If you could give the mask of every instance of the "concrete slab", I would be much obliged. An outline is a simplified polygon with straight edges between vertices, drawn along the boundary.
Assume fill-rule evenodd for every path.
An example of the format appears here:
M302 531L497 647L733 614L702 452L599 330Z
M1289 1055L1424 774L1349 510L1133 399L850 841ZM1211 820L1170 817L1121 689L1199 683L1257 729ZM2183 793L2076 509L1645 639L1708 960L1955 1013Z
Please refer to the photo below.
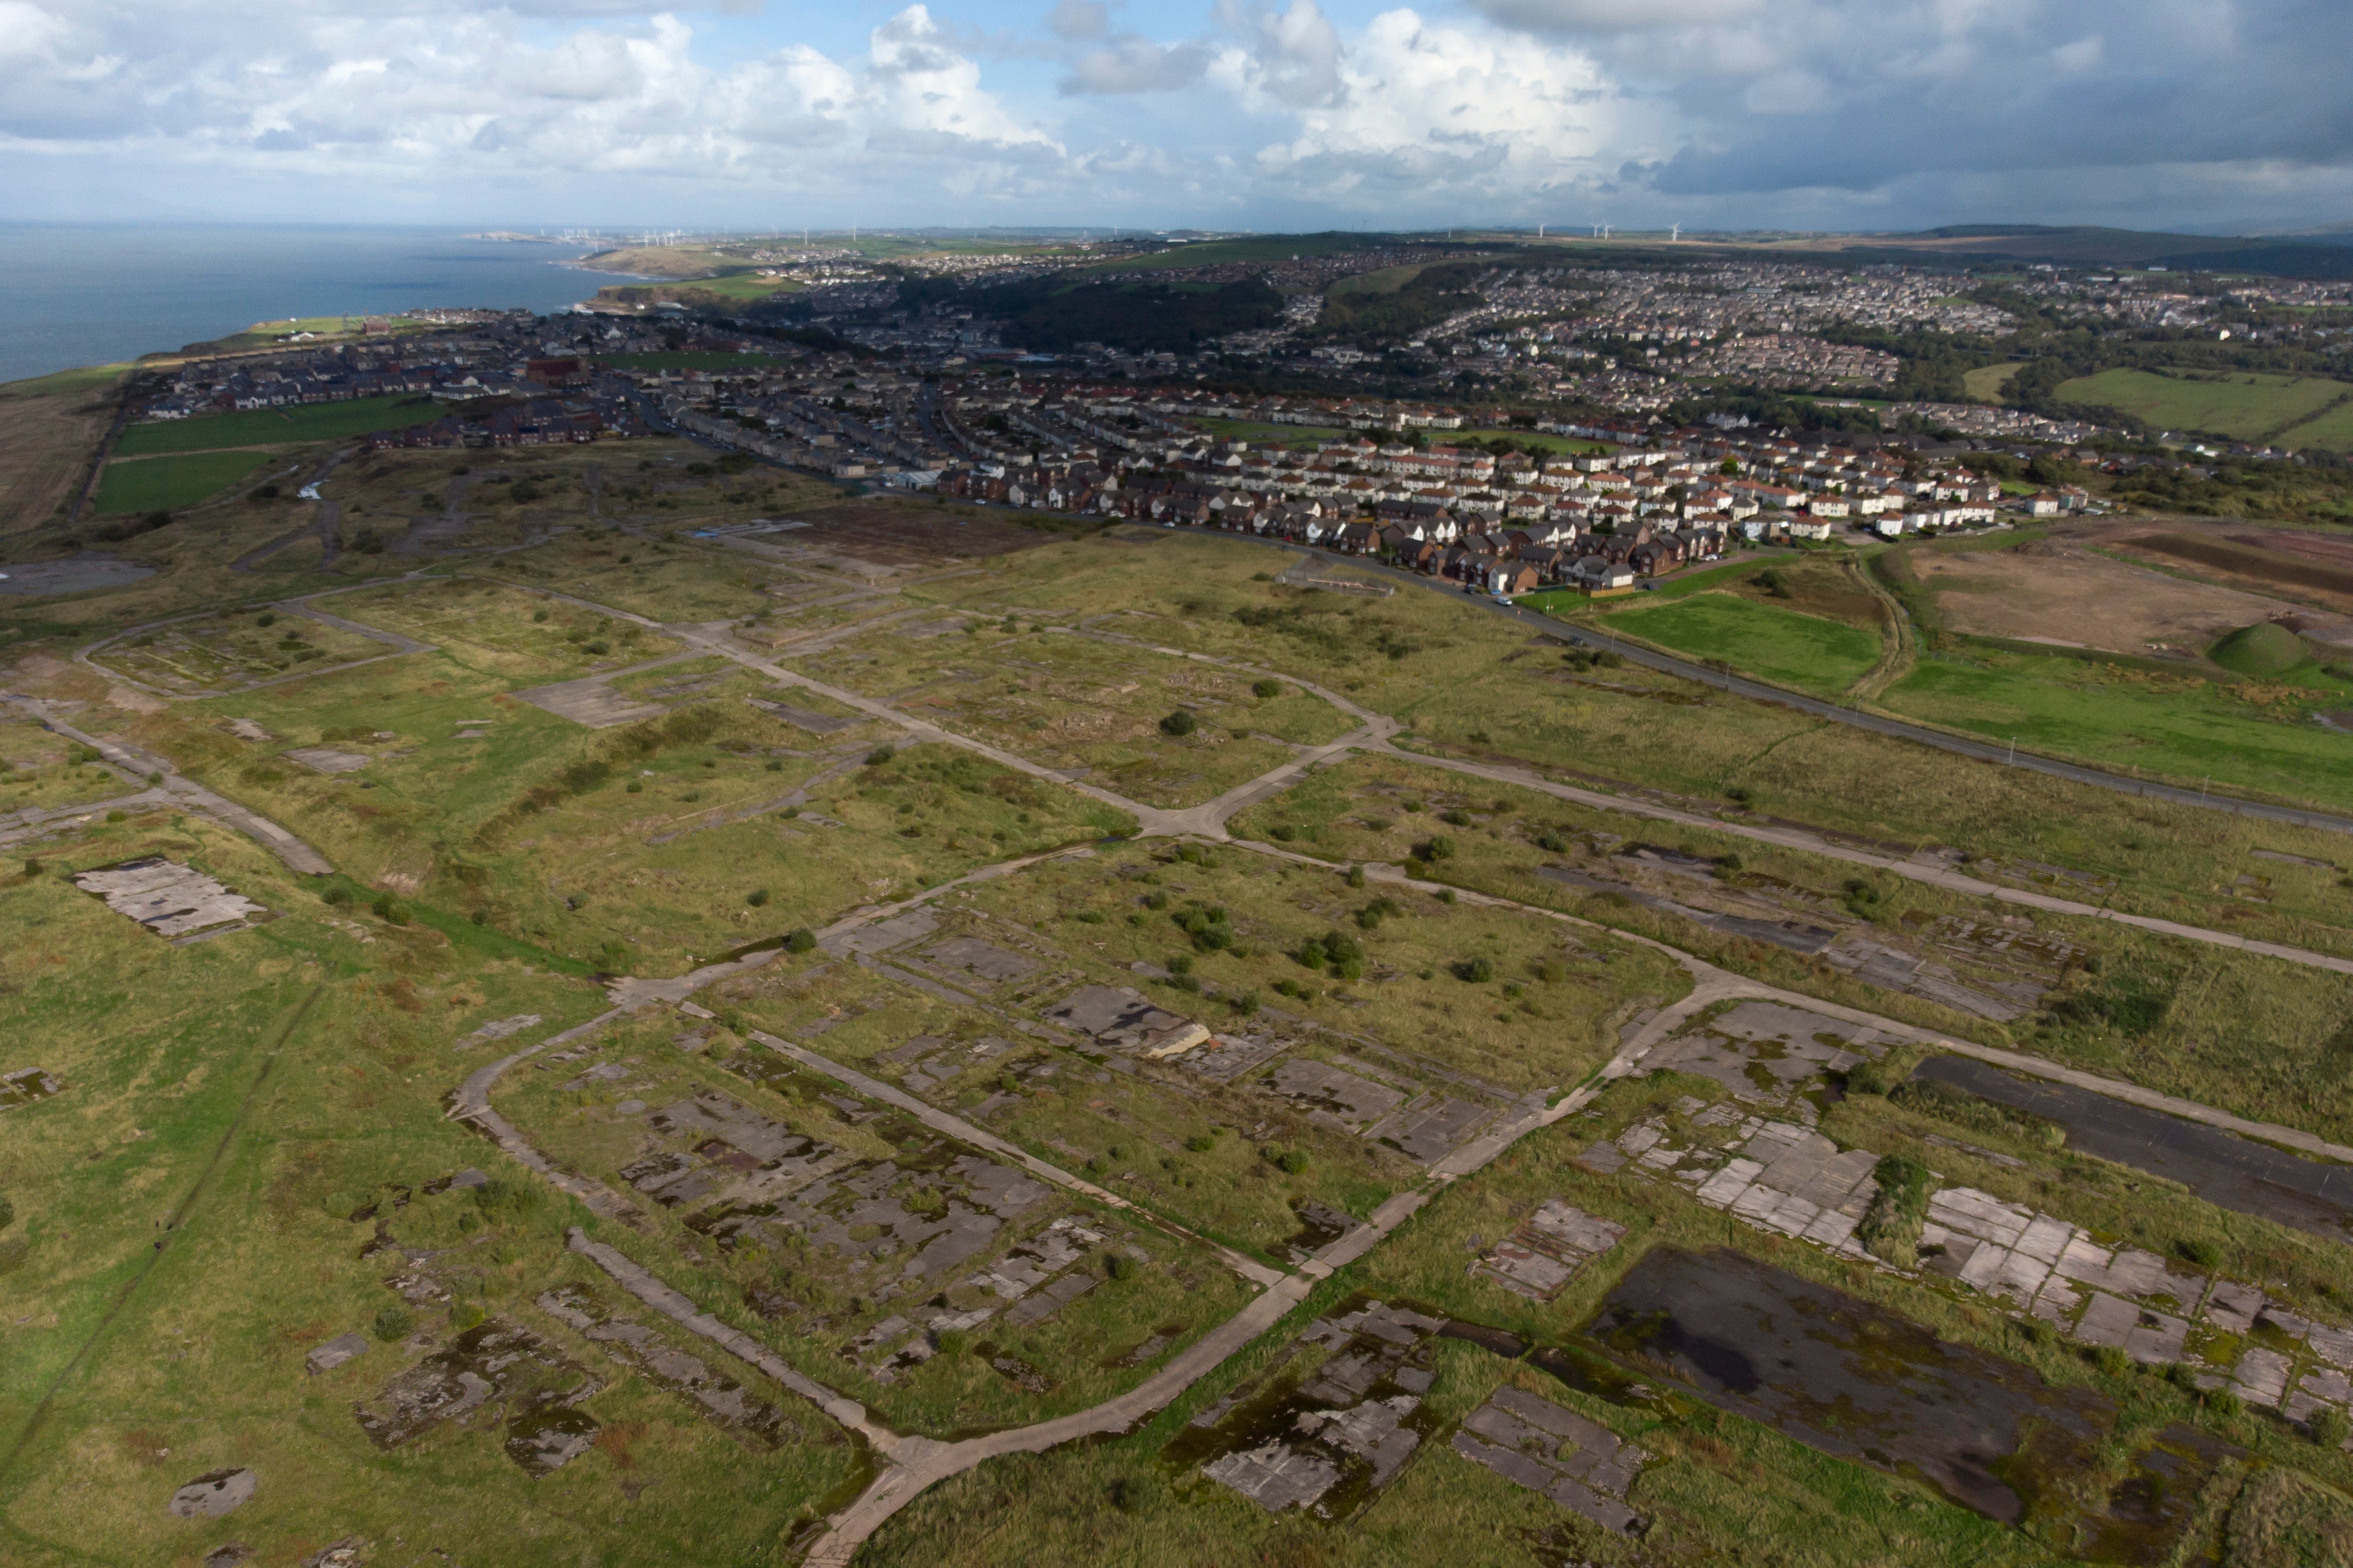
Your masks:
M316 772L328 774L343 774L356 772L370 764L373 759L365 755L322 747L291 748L281 754Z
M79 873L73 878L77 888L103 899L110 908L167 938L178 938L246 921L267 911L260 906L229 890L214 879L181 864L156 857Z
M185 1484L174 1491L167 1506L169 1513L185 1519L221 1517L232 1511L253 1497L259 1482L251 1469L236 1468L212 1471Z
M662 704L639 702L612 688L607 678L596 677L513 691L512 696L533 706L591 729L609 728L662 715L670 710Z
M347 1332L312 1349L305 1357L306 1371L314 1376L361 1356L368 1348L368 1341L357 1332Z

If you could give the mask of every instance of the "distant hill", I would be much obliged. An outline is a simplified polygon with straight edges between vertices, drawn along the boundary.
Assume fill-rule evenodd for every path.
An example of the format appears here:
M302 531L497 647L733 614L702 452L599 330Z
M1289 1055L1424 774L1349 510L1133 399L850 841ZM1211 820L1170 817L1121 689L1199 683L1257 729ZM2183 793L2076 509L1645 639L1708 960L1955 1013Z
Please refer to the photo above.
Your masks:
M1688 254L1698 247L1766 252L1793 260L1815 257L1843 261L1974 267L2044 264L2072 268L2159 267L2179 271L2241 272L2318 280L2353 279L2353 224L2302 236L2211 237L2082 226L1954 225L1924 231L1811 237L1802 239L1692 237L1674 247L1652 240L1590 241L1573 237L1562 242L1570 247Z

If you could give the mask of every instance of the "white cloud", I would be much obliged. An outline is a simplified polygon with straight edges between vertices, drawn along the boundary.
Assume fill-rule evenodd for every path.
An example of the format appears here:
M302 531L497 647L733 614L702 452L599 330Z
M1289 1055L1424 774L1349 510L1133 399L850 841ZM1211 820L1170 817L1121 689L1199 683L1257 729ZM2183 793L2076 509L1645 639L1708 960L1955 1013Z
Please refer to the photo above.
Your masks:
M1063 160L1061 145L982 84L979 66L955 47L923 4L908 6L872 29L864 56L837 59L802 44L712 67L697 58L693 28L674 16L546 28L507 13L442 9L437 0L416 0L407 13L366 19L298 10L208 37L185 24L164 29L132 68L94 82L74 28L21 0L0 0L0 47L25 89L0 102L0 137L61 150L130 152L165 163L341 178L369 170L394 180L457 185L472 179L626 174L716 185L847 192L952 176L962 190L1019 169L1026 178ZM821 162L799 154L819 146L838 151Z
M2353 44L2353 6L2331 0L1465 0L1464 10L1328 13L1325 0L1187 0L1184 11L1106 0L1045 0L1018 33L981 31L960 0L712 22L709 11L758 10L757 0L702 0L695 13L642 0L0 0L0 171L16 212L111 213L149 205L245 216L506 216L708 222L807 197L797 209L892 221L942 216L942 195L984 198L944 210L956 220L1415 225L1590 216L1798 226L2066 216L2064 192L2107 222L2239 216L2229 193L2275 214L2309 191L2306 222L2327 221L2353 175L2353 112L2338 79Z
M1130 33L1079 56L1060 88L1064 94L1128 94L1175 90L1193 85L1203 78L1211 58L1208 47L1194 41L1166 46Z
M1459 202L1515 206L1538 192L1598 181L1604 153L1613 164L1623 154L1621 100L1609 79L1591 58L1572 49L1546 47L1509 33L1434 25L1409 9L1376 16L1360 37L1328 60L1329 84L1314 104L1299 111L1297 134L1258 153L1261 169L1309 194L1389 201L1442 188ZM1232 68L1250 91L1271 80L1278 98L1301 79L1284 74L1281 58L1272 68L1255 58ZM1305 31L1293 26L1276 36L1293 39ZM1296 0L1294 11L1313 11L1309 0Z

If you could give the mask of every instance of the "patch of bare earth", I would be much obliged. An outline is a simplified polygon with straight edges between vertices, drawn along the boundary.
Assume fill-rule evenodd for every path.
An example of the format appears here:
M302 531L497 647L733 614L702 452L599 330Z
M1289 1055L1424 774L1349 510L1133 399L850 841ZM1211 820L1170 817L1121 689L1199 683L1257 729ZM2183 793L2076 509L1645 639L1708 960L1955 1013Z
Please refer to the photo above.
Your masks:
M1940 610L1952 629L1977 635L2137 654L2163 651L2197 655L2227 631L2274 617L2288 608L2283 602L2232 588L2191 582L2118 562L2065 541L2031 541L2006 550L1949 553L1915 552L1913 564L1925 582L1938 591Z

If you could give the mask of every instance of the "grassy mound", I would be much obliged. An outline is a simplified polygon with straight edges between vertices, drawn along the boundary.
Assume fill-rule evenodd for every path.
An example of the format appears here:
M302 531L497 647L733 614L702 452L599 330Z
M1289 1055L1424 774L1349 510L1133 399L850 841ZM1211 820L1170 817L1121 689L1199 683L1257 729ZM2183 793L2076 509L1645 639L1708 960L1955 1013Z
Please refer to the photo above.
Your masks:
M2214 645L2209 655L2214 663L2239 673L2250 675L2274 675L2283 673L2306 661L2307 653L2298 637L2283 626L2267 621L2230 633Z
M2254 1474L2232 1507L2226 1531L2225 1550L2227 1568L2320 1568L2353 1558L2353 1501L2297 1471L2267 1467Z

